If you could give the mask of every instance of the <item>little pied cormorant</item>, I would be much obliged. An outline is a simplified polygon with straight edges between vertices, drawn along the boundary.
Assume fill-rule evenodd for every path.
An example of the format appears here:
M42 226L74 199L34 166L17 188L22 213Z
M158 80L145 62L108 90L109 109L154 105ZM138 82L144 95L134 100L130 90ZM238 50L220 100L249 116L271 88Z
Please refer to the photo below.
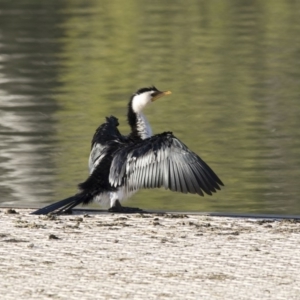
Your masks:
M203 192L210 195L218 190L223 183L208 165L170 132L153 135L148 122L142 112L145 107L162 96L169 95L170 91L160 91L154 87L142 88L132 95L128 107L128 122L131 128L131 133L127 136L121 135L118 129L118 119L113 116L107 117L105 123L99 126L93 137L91 151L89 159L89 168L90 174L86 181L79 185L79 192L75 195L35 211L31 214L47 214L51 212L62 213L69 212L74 207L80 204L86 205L93 201L110 205L109 211L129 212L142 210L122 207L120 202L134 194L140 189L164 187L173 191L196 194L204 196Z

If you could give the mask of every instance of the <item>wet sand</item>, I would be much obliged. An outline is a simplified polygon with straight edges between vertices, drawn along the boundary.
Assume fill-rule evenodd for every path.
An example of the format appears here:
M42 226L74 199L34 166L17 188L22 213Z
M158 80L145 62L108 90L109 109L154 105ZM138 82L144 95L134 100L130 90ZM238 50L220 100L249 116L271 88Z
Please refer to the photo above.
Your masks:
M0 287L1 299L300 299L300 220L279 220L220 217L178 214L116 214L81 212L75 214L55 217L28 215L33 210L25 209L9 210L1 207L0 212Z

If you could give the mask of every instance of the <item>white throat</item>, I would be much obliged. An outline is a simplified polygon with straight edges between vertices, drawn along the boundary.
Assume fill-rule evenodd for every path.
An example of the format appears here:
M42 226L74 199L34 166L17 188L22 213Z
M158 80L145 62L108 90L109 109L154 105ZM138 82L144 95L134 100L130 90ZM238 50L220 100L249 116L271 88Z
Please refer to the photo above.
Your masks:
M140 137L140 138L144 139L148 138L152 136L152 130L149 123L146 118L142 113L138 113L136 114L137 118L137 130Z
M132 108L134 112L138 114L138 113L142 113L143 109L149 104L151 103L151 96L150 92L145 93L139 94L134 96L132 103Z
M143 140L152 136L152 131L150 126L146 118L142 112L145 107L151 103L151 99L152 99L151 95L151 91L147 92L143 92L145 93L135 95L132 102L132 108L137 117L137 121L136 125L138 134Z

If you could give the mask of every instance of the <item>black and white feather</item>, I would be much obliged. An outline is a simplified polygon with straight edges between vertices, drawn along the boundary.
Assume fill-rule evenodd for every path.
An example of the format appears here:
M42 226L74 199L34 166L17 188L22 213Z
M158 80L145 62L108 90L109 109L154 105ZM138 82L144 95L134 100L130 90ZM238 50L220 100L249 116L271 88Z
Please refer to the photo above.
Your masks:
M203 195L203 191L210 195L220 189L220 185L223 185L221 181L206 163L196 154L190 150L170 132L156 135L140 142L127 145L118 150L114 155L109 175L109 182L114 187L119 187L125 185L129 191L135 191L146 188L156 188L163 187L172 191Z
M131 128L131 133L127 136L121 135L118 129L118 120L113 116L106 118L106 122L98 127L93 137L89 162L89 176L85 182L79 184L79 192L73 196L55 203L33 212L33 214L46 214L50 212L62 213L67 211L79 204L88 204L92 201L105 205L109 205L114 211L124 209L119 203L141 189L158 188L163 187L172 191L202 195L205 193L210 195L220 189L223 183L208 165L170 132L166 132L152 136L152 132L149 124L142 112L145 107L160 97L170 94L170 92L162 92L153 87L140 89L132 95L128 107L128 122Z

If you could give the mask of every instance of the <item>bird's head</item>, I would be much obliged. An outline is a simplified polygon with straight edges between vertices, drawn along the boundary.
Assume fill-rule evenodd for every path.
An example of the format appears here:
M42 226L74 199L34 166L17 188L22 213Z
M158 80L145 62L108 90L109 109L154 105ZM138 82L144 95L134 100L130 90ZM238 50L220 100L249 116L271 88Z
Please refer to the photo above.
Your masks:
M131 101L132 108L135 113L139 113L149 104L161 97L171 94L171 92L169 91L159 91L156 87L152 86L152 87L141 88L135 92L132 96Z

